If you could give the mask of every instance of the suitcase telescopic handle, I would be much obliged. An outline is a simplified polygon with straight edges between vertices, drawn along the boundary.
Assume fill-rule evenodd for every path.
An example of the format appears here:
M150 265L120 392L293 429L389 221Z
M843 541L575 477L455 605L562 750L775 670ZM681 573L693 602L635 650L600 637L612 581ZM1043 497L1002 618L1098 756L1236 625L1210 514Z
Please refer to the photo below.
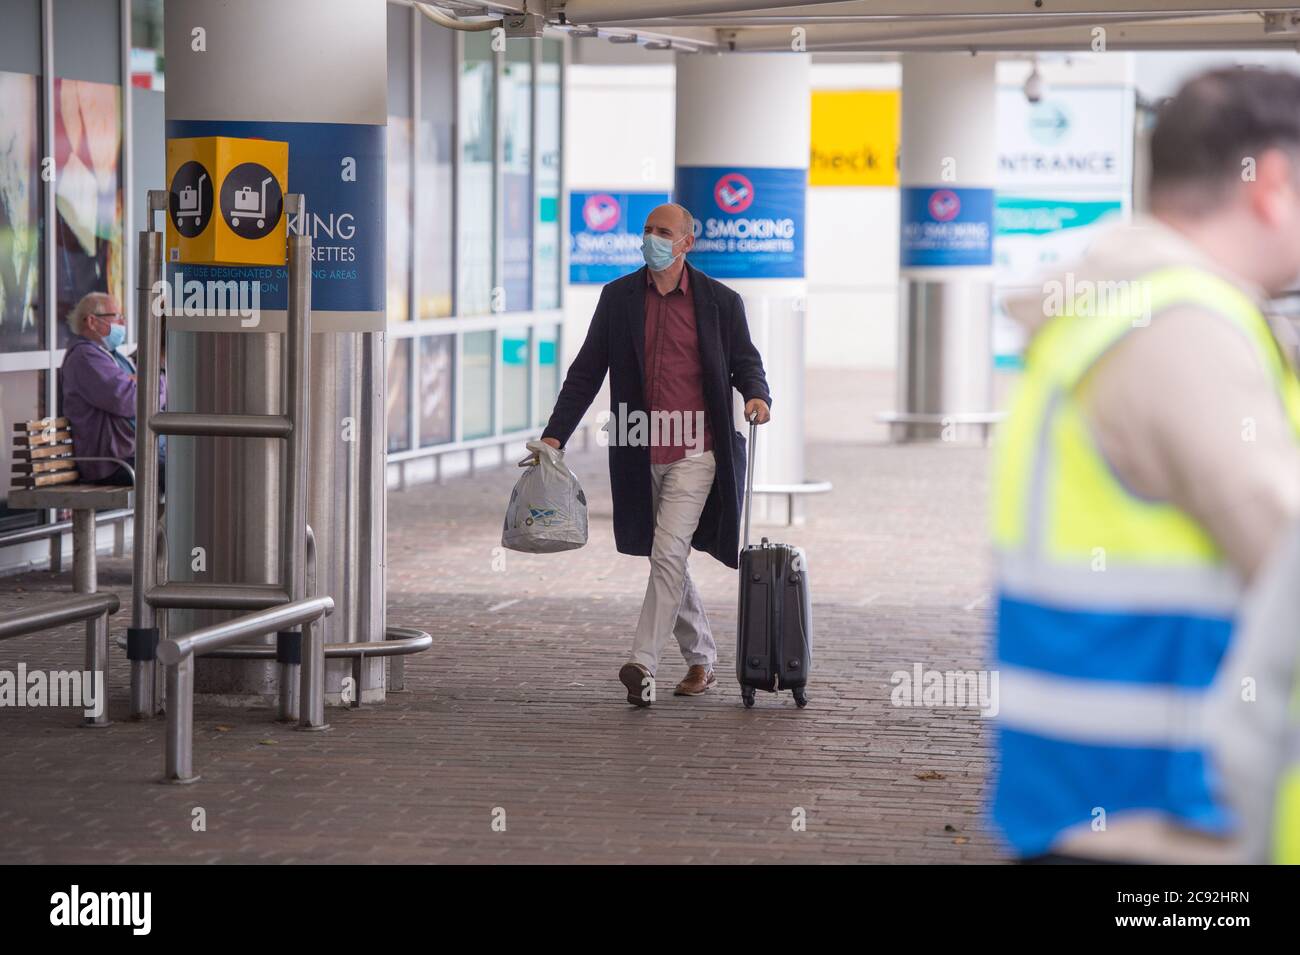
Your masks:
M748 549L750 538L750 520L752 507L755 453L758 411L754 411L748 418L750 424L747 454L747 470L745 496L743 501L744 509L744 526L743 549Z

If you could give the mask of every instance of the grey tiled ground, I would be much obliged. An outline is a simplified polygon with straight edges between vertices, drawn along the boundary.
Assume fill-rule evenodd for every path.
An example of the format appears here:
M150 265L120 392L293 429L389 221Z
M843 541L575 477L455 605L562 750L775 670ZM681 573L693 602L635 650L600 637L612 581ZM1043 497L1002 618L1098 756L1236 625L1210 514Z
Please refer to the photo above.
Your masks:
M192 787L159 786L163 724L119 722L103 731L78 730L70 710L0 709L0 862L577 861L990 861L999 854L980 817L989 754L986 727L972 710L896 709L889 704L889 674L917 662L940 669L980 667L987 613L983 524L986 453L975 449L812 443L809 473L835 481L835 493L810 501L807 526L768 532L807 548L813 582L816 653L810 708L799 712L788 697L761 696L754 711L743 710L734 681L734 574L700 553L691 559L721 645L720 691L699 700L665 696L648 712L627 707L614 677L629 647L644 582L645 562L613 553L608 482L600 451L570 457L591 498L592 536L587 548L563 556L508 555L505 572L493 570L494 549L513 468L391 494L389 507L390 621L432 630L436 647L408 663L408 689L380 707L331 712L332 732L306 735L270 723L270 711L197 706L195 760L204 780ZM0 669L80 667L80 633L73 630L0 643ZM52 599L69 589L69 578L36 573L0 580L0 609ZM100 586L128 594L129 563L104 558ZM111 710L120 716L126 707L124 660L114 651ZM685 664L671 656L660 669L661 685L679 679ZM191 831L193 808L207 810L207 832ZM794 808L807 811L807 831L791 831ZM491 830L496 807L505 809L506 832Z

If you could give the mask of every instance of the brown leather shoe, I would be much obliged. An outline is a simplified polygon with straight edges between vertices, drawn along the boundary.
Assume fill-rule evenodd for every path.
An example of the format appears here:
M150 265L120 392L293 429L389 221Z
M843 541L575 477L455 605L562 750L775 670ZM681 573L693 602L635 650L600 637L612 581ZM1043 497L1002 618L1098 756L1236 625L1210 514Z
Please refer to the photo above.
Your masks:
M702 665L691 665L685 678L677 684L674 690L674 695L685 696L692 696L701 695L716 685L717 679L712 669Z
M645 666L630 661L619 670L619 679L627 690L627 702L632 705L640 707L649 707L654 700L654 678Z

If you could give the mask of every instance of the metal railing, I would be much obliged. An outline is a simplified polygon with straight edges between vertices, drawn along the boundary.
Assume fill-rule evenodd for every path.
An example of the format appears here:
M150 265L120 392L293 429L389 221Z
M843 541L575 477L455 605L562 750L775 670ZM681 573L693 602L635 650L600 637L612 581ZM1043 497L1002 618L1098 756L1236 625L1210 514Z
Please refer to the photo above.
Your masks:
M149 719L157 714L156 662L159 633L155 612L145 597L158 572L158 438L151 421L159 412L159 390L161 371L161 322L154 322L153 296L165 277L164 236L155 227L155 214L167 210L168 193L162 190L148 190L145 228L139 234L137 265L137 329L136 460L138 465L134 520L132 622L127 632L130 667L131 718Z
M163 279L162 234L154 229L154 212L166 209L167 193L149 191L149 223L140 234L138 285L140 323L137 369L141 384L137 391L137 460L140 464L136 488L133 600L133 624L127 635L127 655L131 662L131 704L133 718L156 716L165 697L167 720L164 781L184 783L196 780L192 765L194 674L196 656L265 659L273 654L279 668L278 718L308 731L325 728L325 657L352 657L354 677L364 658L412 653L429 648L433 638L423 631L389 627L385 640L326 646L319 618L334 612L331 597L317 594L316 541L306 518L308 500L309 368L311 337L312 238L305 233L287 236L288 296L280 416L159 411L160 342L158 324L144 319L153 314L152 297ZM166 539L157 515L158 483L157 447L159 434L280 439L284 441L279 583L215 583L167 580ZM193 609L254 612L169 639L164 638L168 610ZM274 633L275 646L237 647L241 639ZM291 217L303 209L302 195L285 196L285 214Z
M333 600L328 597L315 597L296 601L207 627L160 643L157 657L166 669L167 723L163 782L191 783L200 779L193 771L194 657L232 645L245 638L264 635L310 624L333 611Z
M160 620L168 609L268 610L295 605L306 597L308 437L310 433L308 373L311 339L312 238L308 233L287 235L288 298L281 405L285 414L273 415L159 411L160 347L159 324L144 318L154 314L152 302L164 274L163 235L154 228L154 213L167 207L167 192L153 189L148 193L149 220L140 235L137 370L141 385L137 390L137 459L140 463L135 518L133 624L128 633L128 656L132 662L132 716L146 719L158 713L157 688L149 673L160 658ZM284 441L279 584L172 582L163 580L156 533L158 486L157 447L160 434L195 437L277 438ZM324 726L324 693L323 636L310 627L305 642L302 634L286 632L277 636L280 645L281 719L298 718L305 728ZM304 207L301 194L285 195L285 216L292 217ZM310 704L299 709L291 683L302 681L301 697ZM297 664L305 651L309 662L305 668ZM171 687L170 672L163 691Z
M60 595L59 601L33 608L11 612L0 617L0 640L10 639L81 621L86 621L85 670L93 675L101 675L96 681L97 691L106 694L109 644L109 616L119 611L120 603L116 595L109 593L94 593L74 596ZM99 715L83 717L82 726L107 727L111 722L108 716L107 699L99 701Z
M0 534L0 548L30 543L69 533L74 529L71 518L59 521L15 530ZM95 515L96 526L124 521L133 517L133 508L125 508L106 511L97 511ZM53 571L59 569L52 566Z

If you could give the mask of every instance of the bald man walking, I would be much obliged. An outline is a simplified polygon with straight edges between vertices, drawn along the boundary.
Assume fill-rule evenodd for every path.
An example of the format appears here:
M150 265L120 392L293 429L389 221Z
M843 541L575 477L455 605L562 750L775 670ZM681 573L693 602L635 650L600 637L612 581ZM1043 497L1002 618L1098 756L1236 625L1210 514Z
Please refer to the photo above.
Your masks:
M674 637L689 668L674 695L699 696L715 686L716 645L699 594L686 566L692 546L733 568L738 566L739 528L746 469L745 439L735 427L732 390L745 398L745 418L767 422L771 399L760 354L751 341L741 296L684 261L694 242L694 219L683 206L668 203L653 210L645 223L642 248L646 266L604 286L584 343L570 368L541 440L561 449L576 428L610 373L609 462L617 551L650 558L650 575L628 662L618 672L630 704L645 707L655 700L655 676L662 651Z

